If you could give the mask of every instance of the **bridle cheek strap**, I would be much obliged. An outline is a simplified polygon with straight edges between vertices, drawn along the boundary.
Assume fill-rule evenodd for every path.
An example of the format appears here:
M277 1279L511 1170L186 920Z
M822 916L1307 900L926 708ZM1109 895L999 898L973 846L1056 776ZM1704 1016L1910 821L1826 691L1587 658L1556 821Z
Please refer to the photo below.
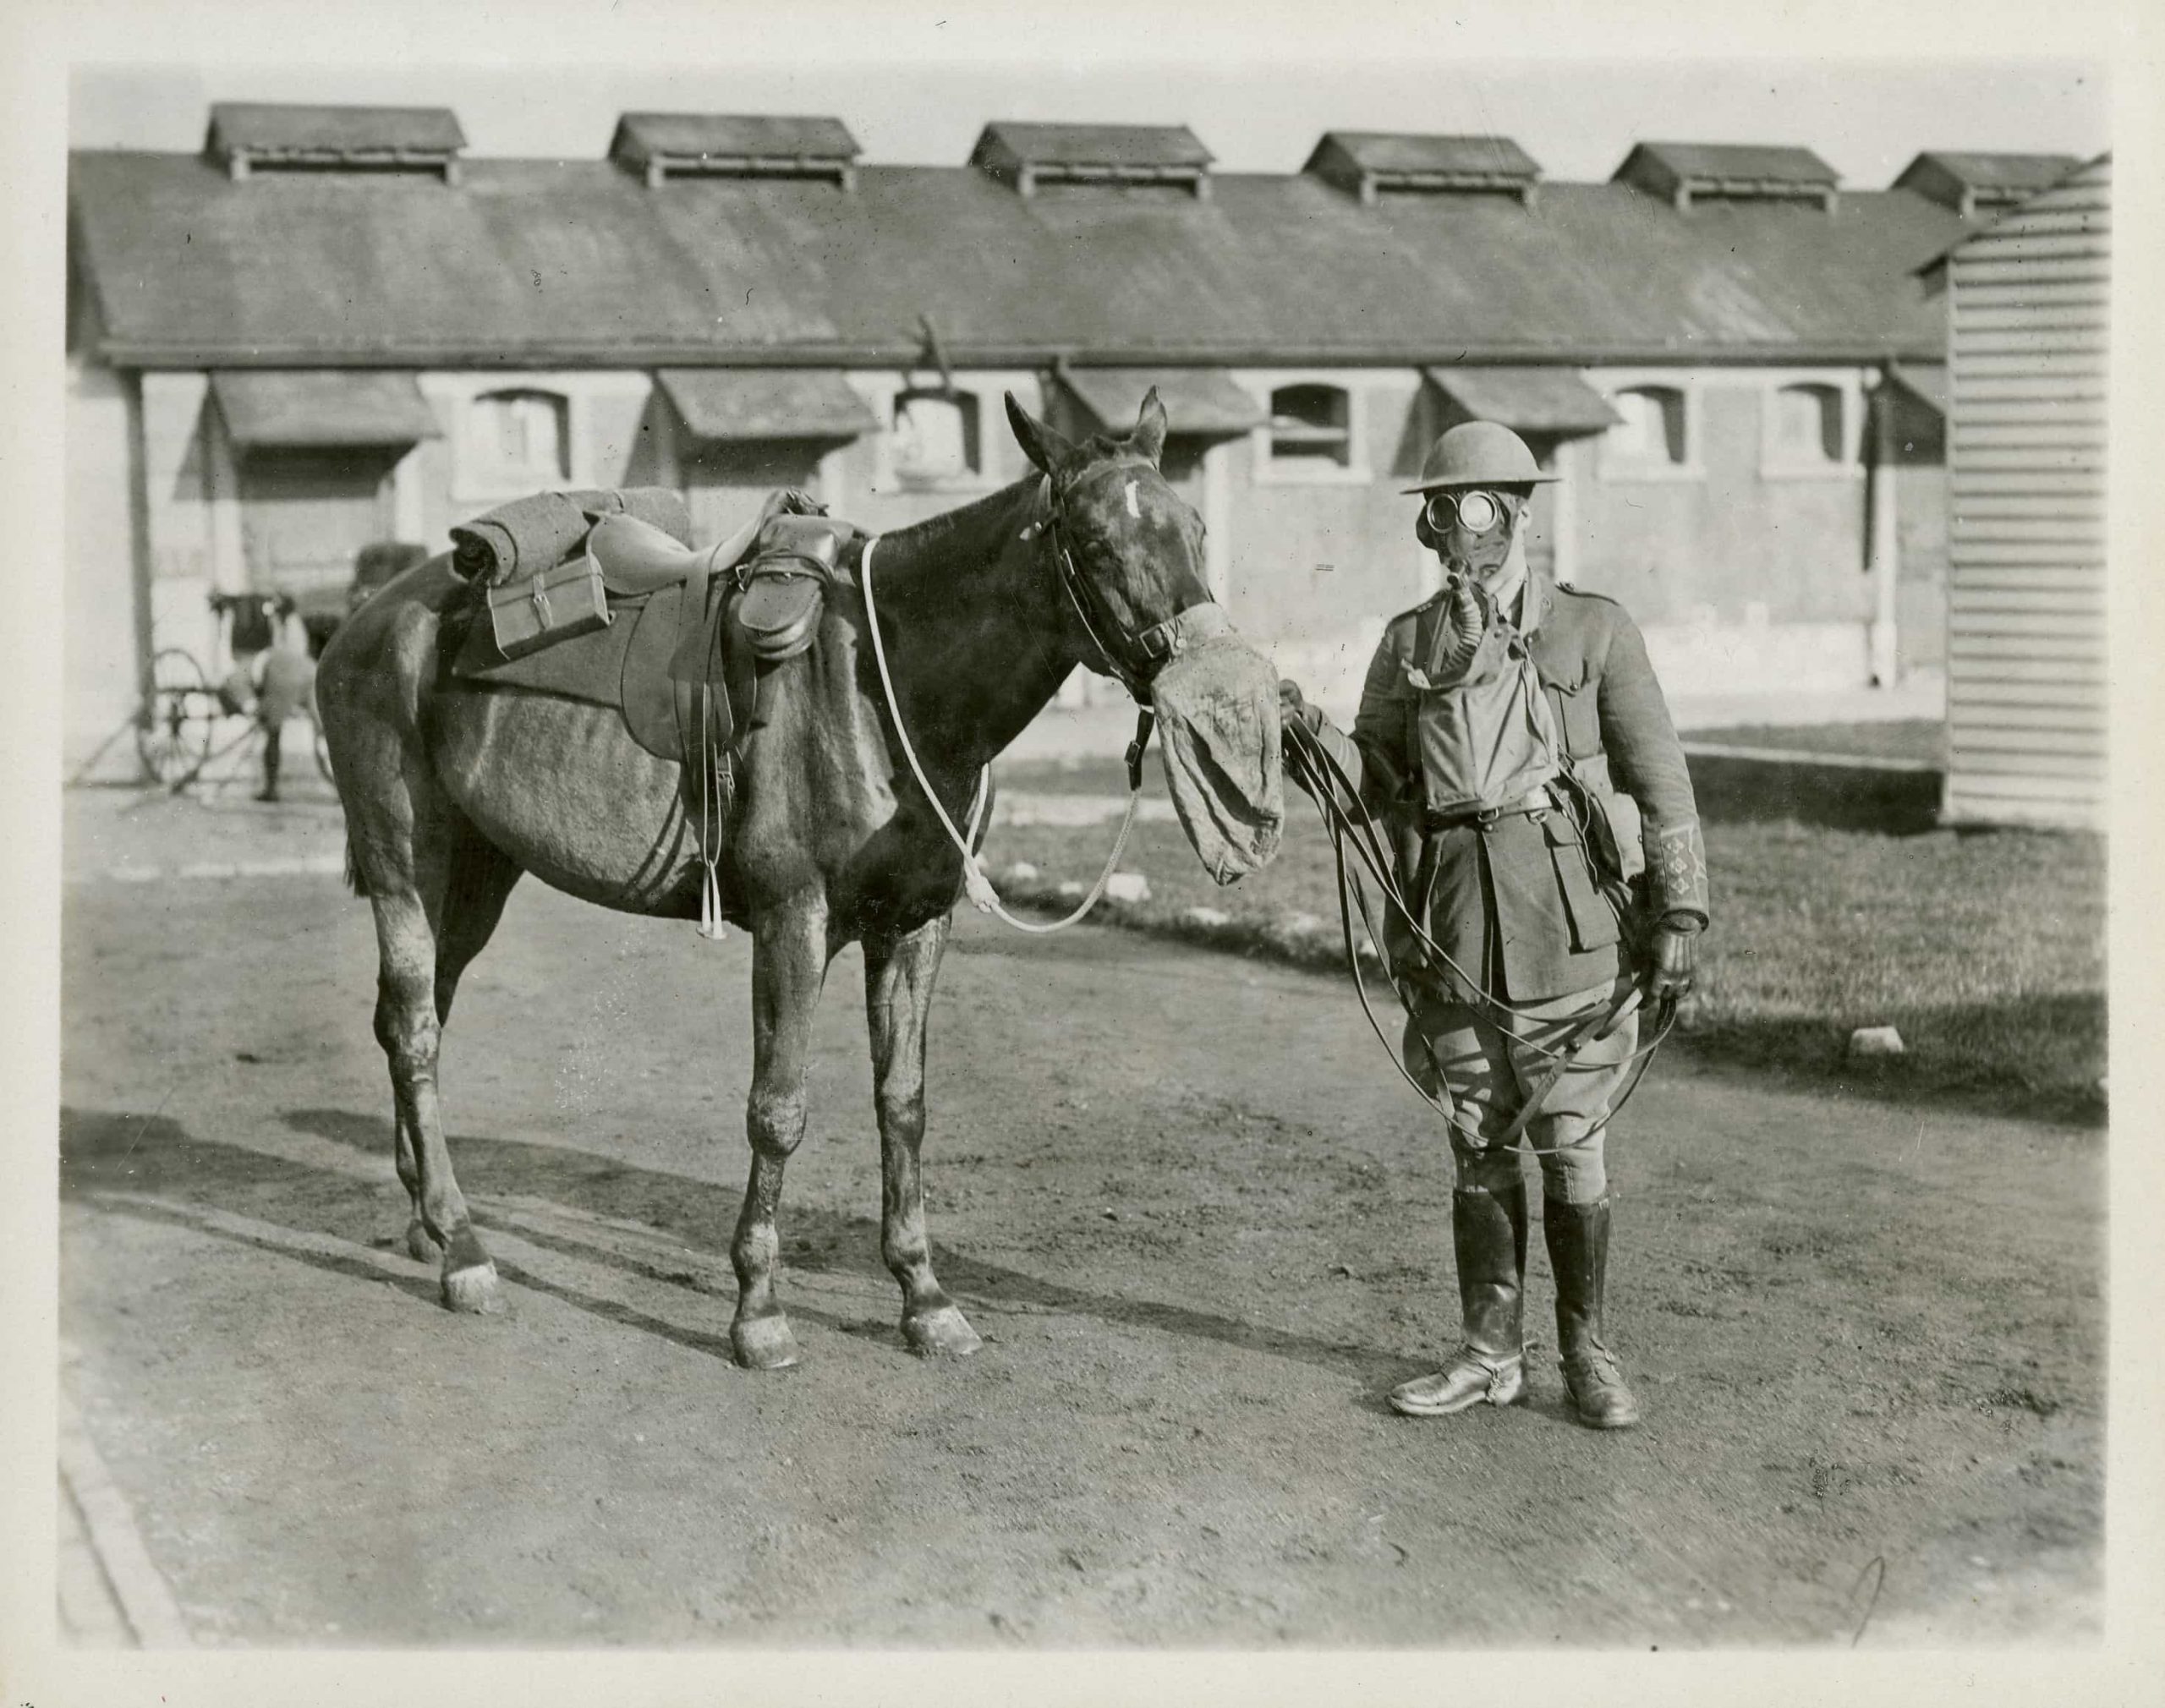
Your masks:
M1109 674L1122 683L1139 706L1150 706L1150 682L1159 669L1192 648L1231 631L1230 616L1215 601L1205 599L1134 635L1121 637L1143 660L1140 669L1127 664L1109 643L1091 613L1092 594L1073 562L1061 525L1062 518L1049 478L1039 489L1047 515L1026 531L1043 536L1052 549L1057 577L1071 605Z
M1144 631L1135 638L1137 648L1149 661L1154 672L1195 646L1232 632L1233 625L1228 613L1214 600L1204 600Z

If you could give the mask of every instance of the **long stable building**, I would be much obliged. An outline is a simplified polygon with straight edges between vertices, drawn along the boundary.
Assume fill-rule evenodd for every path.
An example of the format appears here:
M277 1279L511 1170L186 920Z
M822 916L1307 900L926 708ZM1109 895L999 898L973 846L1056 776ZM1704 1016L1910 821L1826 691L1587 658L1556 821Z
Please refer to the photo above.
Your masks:
M1508 139L1329 132L1297 174L1224 173L1186 128L992 123L956 167L872 166L836 119L627 113L598 161L471 160L447 110L217 106L200 155L78 152L69 182L69 681L71 746L87 747L127 712L156 645L214 648L206 593L256 586L335 599L362 545L392 538L441 546L450 525L506 497L546 487L661 483L684 490L706 534L725 532L774 484L804 484L867 527L897 526L1021 477L1000 403L1005 390L1071 431L1126 424L1154 383L1172 418L1165 467L1209 523L1211 577L1239 622L1329 699L1347 694L1384 621L1428 590L1401 488L1435 432L1472 415L1513 424L1562 479L1540 490L1534 554L1563 577L1631 605L1674 692L1857 687L1943 660L1945 304L1920 269L2075 161L2053 157L1929 153L1887 190L1850 190L1808 149L1641 144L1605 183L1554 183Z

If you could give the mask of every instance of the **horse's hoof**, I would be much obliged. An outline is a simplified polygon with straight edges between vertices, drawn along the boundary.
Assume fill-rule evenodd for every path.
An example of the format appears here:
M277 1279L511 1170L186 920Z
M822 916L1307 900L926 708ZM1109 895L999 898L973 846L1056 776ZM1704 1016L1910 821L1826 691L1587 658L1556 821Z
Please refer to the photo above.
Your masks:
M787 1317L778 1313L737 1321L732 1325L731 1338L733 1353L739 1366L748 1370L776 1370L793 1366L799 1361L800 1353Z
M433 1267L441 1261L442 1248L430 1233L422 1219L416 1217L410 1220L404 1238L405 1248L414 1260Z
M910 1350L921 1356L966 1357L978 1351L984 1344L957 1307L950 1303L918 1316L903 1317L902 1332Z
M485 1263L446 1273L441 1280L441 1297L444 1306L456 1312L487 1315L501 1313L505 1307L497 1273L493 1262Z

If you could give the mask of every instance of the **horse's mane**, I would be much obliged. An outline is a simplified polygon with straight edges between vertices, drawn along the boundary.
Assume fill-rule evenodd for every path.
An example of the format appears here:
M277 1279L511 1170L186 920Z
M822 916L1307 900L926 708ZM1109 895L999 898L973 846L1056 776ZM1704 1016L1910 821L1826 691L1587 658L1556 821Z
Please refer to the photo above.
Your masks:
M883 545L887 551L906 553L911 561L921 561L922 555L938 555L962 537L998 524L1022 495L1033 490L1041 478L1033 471L1029 477L952 511L942 512L890 533L883 538Z

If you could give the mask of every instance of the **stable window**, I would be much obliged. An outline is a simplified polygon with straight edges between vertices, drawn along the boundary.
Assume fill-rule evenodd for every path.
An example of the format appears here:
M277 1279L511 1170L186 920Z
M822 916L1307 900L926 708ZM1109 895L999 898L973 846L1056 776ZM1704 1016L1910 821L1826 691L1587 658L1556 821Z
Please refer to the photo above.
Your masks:
M475 397L469 412L463 486L491 490L531 489L561 484L569 478L567 402L557 393L522 388L485 393Z
M1782 386L1770 397L1768 449L1769 463L1793 468L1824 468L1839 464L1843 459L1843 397L1839 389L1831 385L1806 383Z
M978 398L967 393L924 391L901 392L895 400L891 437L892 467L898 479L913 484L934 484L971 479L981 471L981 444Z
M1620 420L1607 435L1604 461L1611 465L1652 469L1686 468L1689 463L1687 396L1680 387L1652 385L1626 387L1615 393L1611 402Z
M1292 468L1350 468L1352 464L1350 398L1345 389L1324 384L1299 384L1274 390L1270 399L1269 454L1273 464Z

